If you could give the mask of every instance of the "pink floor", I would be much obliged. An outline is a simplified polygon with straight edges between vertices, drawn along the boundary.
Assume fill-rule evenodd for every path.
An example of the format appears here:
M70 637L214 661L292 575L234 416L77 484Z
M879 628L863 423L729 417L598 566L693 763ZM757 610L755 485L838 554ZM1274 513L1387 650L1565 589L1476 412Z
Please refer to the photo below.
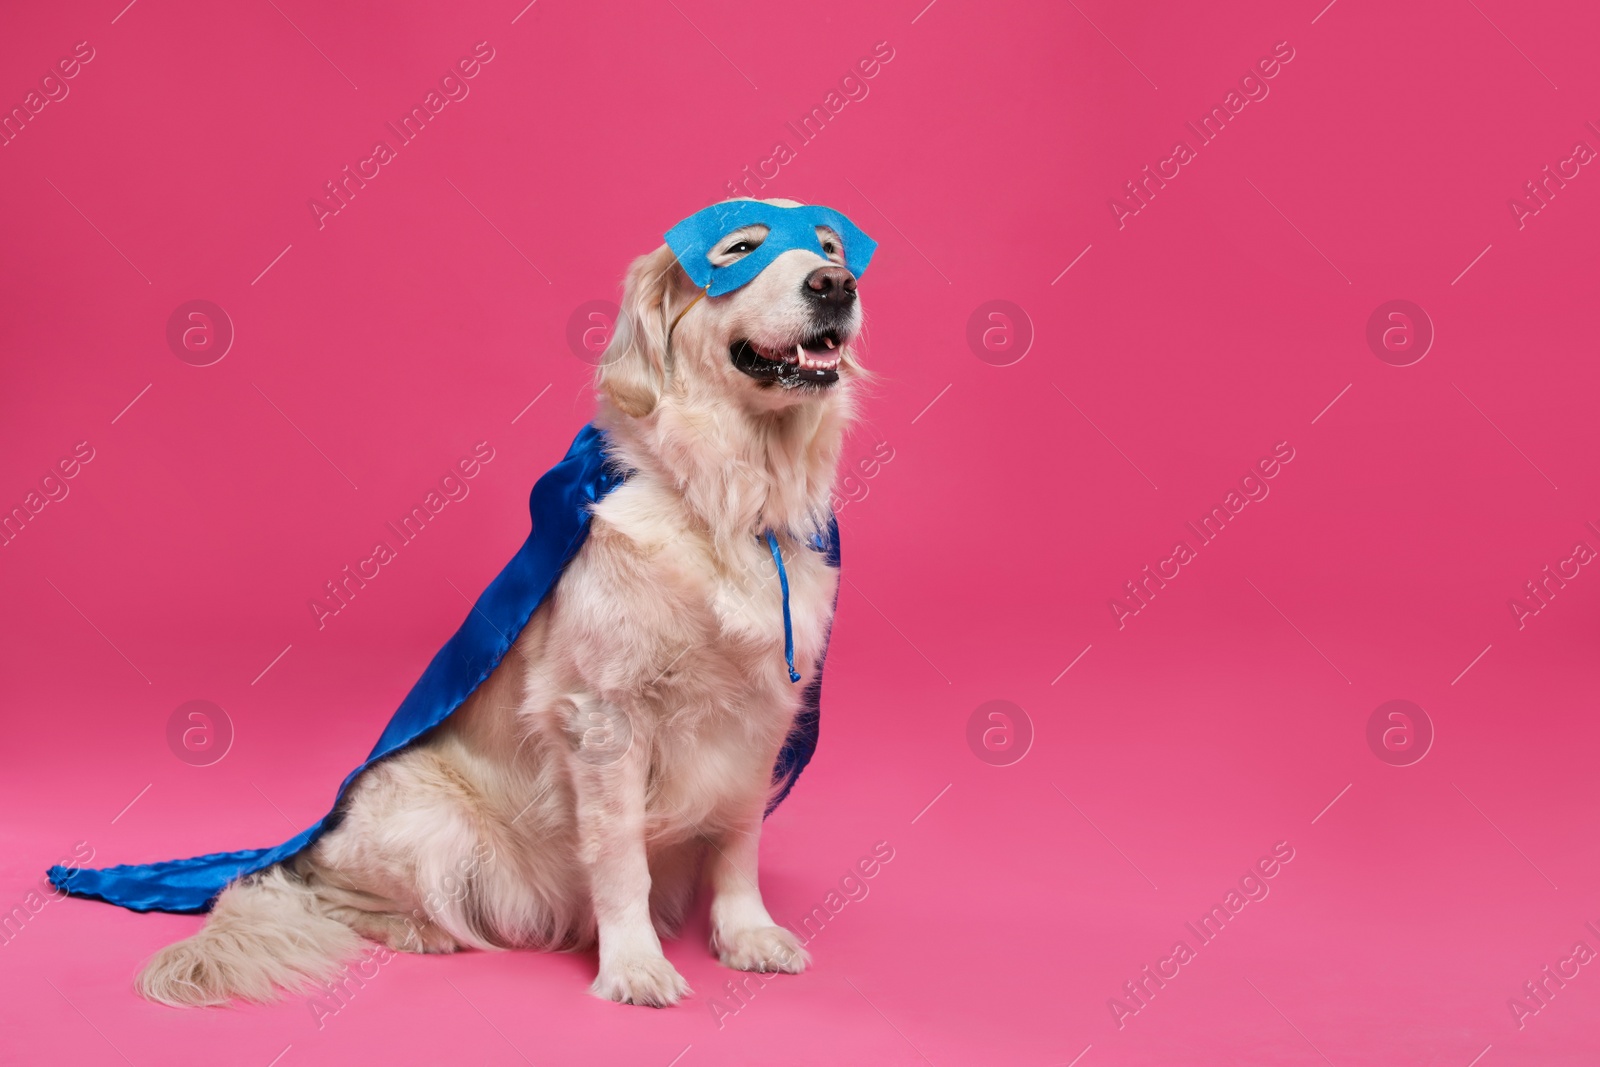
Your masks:
M0 150L0 513L31 516L0 543L0 1062L28 1064L914 1064L1552 1067L1600 1064L1600 797L1594 788L1600 700L1600 430L1593 291L1600 205L1597 14L1574 3L1316 1L1211 5L887 3L801 8L724 3L339 5L114 1L17 12L0 43L0 103L32 114ZM705 906L668 954L696 991L676 1010L628 1009L588 997L592 955L471 954L375 964L344 999L177 1013L139 1001L129 983L141 960L200 921L43 897L48 864L138 862L277 842L317 818L419 671L526 533L526 492L589 415L588 311L670 224L774 166L764 192L839 207L881 243L862 290L875 385L839 491L845 567L816 760L766 829L762 878L773 915L809 935L814 968L733 992L706 947ZM306 605L482 441L495 456L414 545L322 624ZM418 137L332 213L325 190L460 60L485 55ZM197 759L168 728L189 700L217 705L221 758ZM208 301L215 348L183 335L192 300ZM790 126L817 106L833 116L814 141ZM1217 106L1229 117L1210 141L1193 130ZM1194 530L1218 506L1229 519L1210 541ZM1213 937L1195 933L1215 904L1229 917Z
M812 933L813 971L772 981L735 1001L705 946L704 914L667 953L696 991L678 1010L623 1009L585 996L593 957L510 954L394 959L339 1001L179 1013L138 1001L128 979L145 954L196 927L196 918L133 914L80 900L49 903L1 948L7 1061L159 1064L283 1062L670 1063L773 1063L1068 1063L1175 1064L1467 1064L1492 1044L1482 1063L1592 1065L1600 1051L1587 967L1519 1030L1506 1001L1595 936L1597 867L1592 842L1596 802L1586 785L1597 729L1590 720L1595 672L1573 672L1555 640L1482 661L1452 690L1453 661L1405 671L1330 627L1349 687L1287 627L1271 623L1212 641L1192 627L1201 606L1173 601L1172 623L1140 644L1099 644L1055 687L1023 663L1056 664L1046 643L981 651L1020 679L1008 691L1030 710L1038 738L1023 762L999 769L975 761L961 733L988 680L962 667L961 640L928 627L926 652L953 669L949 686L857 595L845 599L824 753L768 827L763 881L776 918ZM29 714L11 745L39 756L4 786L6 904L38 887L37 870L87 840L100 860L163 857L193 847L273 841L314 817L358 732L343 722L325 731L323 751L295 763L268 748L277 698L237 702L240 736L225 779L176 763L146 726L165 717L157 700L127 701L127 725L82 737L90 694L28 693ZM1404 679L1435 715L1438 748L1412 768L1384 766L1363 745L1364 712ZM1294 854L1209 945L1187 930L1282 841ZM1119 1029L1108 1005L1181 940L1196 954ZM882 841L894 856L869 879L846 878ZM1238 596L1243 573L1220 570L1202 596ZM917 708L918 727L887 727L884 707ZM285 660L279 695L315 683ZM305 711L332 718L349 705L324 696ZM824 923L799 924L817 905L839 909ZM1569 631L1595 617L1575 604Z

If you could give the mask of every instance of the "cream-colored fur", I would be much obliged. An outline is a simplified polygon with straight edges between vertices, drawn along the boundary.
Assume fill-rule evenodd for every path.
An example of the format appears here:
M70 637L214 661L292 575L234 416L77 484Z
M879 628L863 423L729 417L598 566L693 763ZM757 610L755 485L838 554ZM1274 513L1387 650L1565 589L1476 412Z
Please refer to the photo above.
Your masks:
M668 1005L690 990L662 953L660 936L674 934L701 880L711 894L712 948L730 968L798 973L810 960L795 936L772 921L758 889L758 843L774 760L797 712L802 687L787 680L779 584L761 531L777 531L789 578L797 668L810 679L830 622L837 575L806 542L822 526L854 390L865 376L847 341L860 331L860 304L849 305L837 384L794 388L752 380L731 365L728 346L741 337L778 352L815 332L816 302L802 293L808 274L843 257L790 249L738 291L692 304L698 294L665 245L631 265L616 333L597 373L598 415L618 461L635 473L597 506L587 541L501 664L456 714L424 741L371 768L350 790L341 824L292 862L228 887L201 933L157 953L137 980L142 995L167 1004L214 1004L235 997L259 999L328 975L368 937L410 951L524 947L571 949L599 944L594 994L625 1003Z

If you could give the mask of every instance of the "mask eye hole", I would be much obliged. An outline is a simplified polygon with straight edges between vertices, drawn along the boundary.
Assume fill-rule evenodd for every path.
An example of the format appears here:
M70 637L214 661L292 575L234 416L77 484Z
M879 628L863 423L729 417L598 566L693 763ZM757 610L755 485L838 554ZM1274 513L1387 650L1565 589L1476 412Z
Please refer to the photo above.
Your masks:
M725 266L753 252L761 246L769 232L767 227L757 225L744 228L726 236L716 247L715 251L709 256L714 265Z
M843 263L843 242L836 232L826 226L816 226L816 234L823 254L833 262Z

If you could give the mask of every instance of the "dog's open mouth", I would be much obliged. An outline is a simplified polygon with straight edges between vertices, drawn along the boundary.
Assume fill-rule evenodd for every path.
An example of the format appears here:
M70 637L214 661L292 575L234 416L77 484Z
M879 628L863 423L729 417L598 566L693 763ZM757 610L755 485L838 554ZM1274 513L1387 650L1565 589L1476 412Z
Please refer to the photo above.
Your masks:
M761 382L787 387L808 386L824 387L838 382L842 340L834 331L825 331L799 342L791 349L773 350L762 347L747 339L736 341L730 348L730 357L734 366L743 373Z

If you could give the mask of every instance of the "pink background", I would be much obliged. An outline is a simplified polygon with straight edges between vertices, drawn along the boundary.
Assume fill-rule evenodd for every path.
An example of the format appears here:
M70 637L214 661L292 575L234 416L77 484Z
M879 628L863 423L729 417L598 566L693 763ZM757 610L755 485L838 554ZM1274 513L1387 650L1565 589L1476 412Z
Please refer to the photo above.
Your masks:
M627 1010L586 996L593 957L487 953L391 962L321 1029L306 1002L180 1014L138 1001L129 982L141 959L199 922L76 901L48 903L0 944L0 1056L11 1062L851 1064L1591 1064L1600 1059L1600 977L1585 967L1521 1027L1507 1002L1600 925L1594 777L1600 575L1582 568L1522 629L1507 602L1581 541L1600 549L1593 284L1600 179L1585 165L1521 228L1507 200L1600 135L1595 12L1576 3L1182 3L742 5L729 2L384 4L110 2L18 8L0 45L0 104L10 109L82 39L95 56L0 154L1 290L0 506L16 507L80 440L95 456L0 554L6 725L0 796L0 910L18 906L81 841L105 864L277 842L317 817L427 660L526 533L526 491L590 414L589 367L566 341L574 308L613 298L627 261L761 160L882 40L894 55L765 191L841 208L882 244L861 289L871 321L865 358L883 376L849 456L891 451L840 512L846 563L817 760L768 827L762 876L774 915L793 925L881 840L895 857L815 938L813 971L769 984L720 1026L703 913L668 953L697 993L676 1011ZM470 490L320 631L306 603L481 440L496 451ZM1120 1029L1107 1003L1279 841L1295 850L1270 887ZM306 203L483 40L495 50L470 87L320 230ZM1295 450L1270 487L1120 630L1109 603L1282 440ZM1108 203L1284 40L1295 58L1123 228ZM220 363L189 366L165 342L168 316L192 298L223 307L238 336ZM1393 767L1367 746L1367 719L1391 698L1416 702L1437 734L1422 762ZM1421 306L1437 334L1420 363L1392 367L1367 346L1368 316L1393 298ZM191 767L167 746L168 717L194 698L223 707L236 735L219 763ZM993 767L967 745L973 710L997 698L1025 708L1034 741L1020 762ZM1034 337L1020 363L967 344L968 319L989 299L1020 306Z

